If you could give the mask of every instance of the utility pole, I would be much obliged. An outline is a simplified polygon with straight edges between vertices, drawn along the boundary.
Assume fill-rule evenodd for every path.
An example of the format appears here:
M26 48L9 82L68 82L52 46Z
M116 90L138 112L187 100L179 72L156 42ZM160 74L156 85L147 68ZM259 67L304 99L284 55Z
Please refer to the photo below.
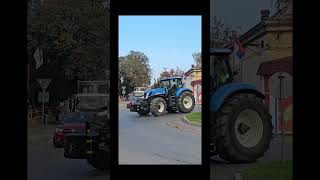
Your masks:
M43 128L44 116L44 112L45 96L45 92L51 81L51 79L37 79L38 83L39 83L42 90L42 126Z
M284 133L285 127L284 129L285 124L284 117L284 109L283 105L282 88L282 82L285 77L281 73L278 77L280 81L280 104L281 120L281 161L282 161L286 160L284 158Z

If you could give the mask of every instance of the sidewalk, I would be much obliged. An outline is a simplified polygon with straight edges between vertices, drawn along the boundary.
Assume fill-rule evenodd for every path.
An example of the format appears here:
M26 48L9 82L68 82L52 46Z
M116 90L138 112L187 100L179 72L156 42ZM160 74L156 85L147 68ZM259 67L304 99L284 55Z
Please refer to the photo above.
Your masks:
M126 101L119 99L119 105L118 103L119 108L126 108L126 103L127 105L128 101Z

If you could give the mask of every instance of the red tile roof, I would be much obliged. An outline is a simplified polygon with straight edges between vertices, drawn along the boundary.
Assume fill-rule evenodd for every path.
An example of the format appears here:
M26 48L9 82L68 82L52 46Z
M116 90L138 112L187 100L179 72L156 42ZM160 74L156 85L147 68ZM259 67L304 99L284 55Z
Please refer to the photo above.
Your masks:
M291 76L292 74L292 56L288 56L290 57L286 57L278 59L261 63L257 71L257 75L266 76L271 76L275 73L280 72L285 72L290 74Z

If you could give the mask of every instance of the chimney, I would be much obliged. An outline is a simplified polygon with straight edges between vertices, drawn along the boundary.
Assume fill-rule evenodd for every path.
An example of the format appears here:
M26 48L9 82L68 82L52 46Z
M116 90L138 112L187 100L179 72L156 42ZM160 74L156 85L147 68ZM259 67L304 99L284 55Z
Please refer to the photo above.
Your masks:
M192 70L194 68L194 64L192 64L191 66Z
M270 12L269 10L260 10L261 18L261 20L265 20L265 19L269 18Z

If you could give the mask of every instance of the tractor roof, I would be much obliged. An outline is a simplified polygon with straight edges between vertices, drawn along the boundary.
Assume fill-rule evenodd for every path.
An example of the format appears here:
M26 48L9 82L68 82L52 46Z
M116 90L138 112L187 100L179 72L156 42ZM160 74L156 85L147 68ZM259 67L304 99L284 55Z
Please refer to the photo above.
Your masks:
M226 54L227 55L232 53L232 50L227 48L210 48L210 55L221 55Z
M160 81L168 80L177 79L182 79L182 77L176 76L172 77L168 77L160 79Z

